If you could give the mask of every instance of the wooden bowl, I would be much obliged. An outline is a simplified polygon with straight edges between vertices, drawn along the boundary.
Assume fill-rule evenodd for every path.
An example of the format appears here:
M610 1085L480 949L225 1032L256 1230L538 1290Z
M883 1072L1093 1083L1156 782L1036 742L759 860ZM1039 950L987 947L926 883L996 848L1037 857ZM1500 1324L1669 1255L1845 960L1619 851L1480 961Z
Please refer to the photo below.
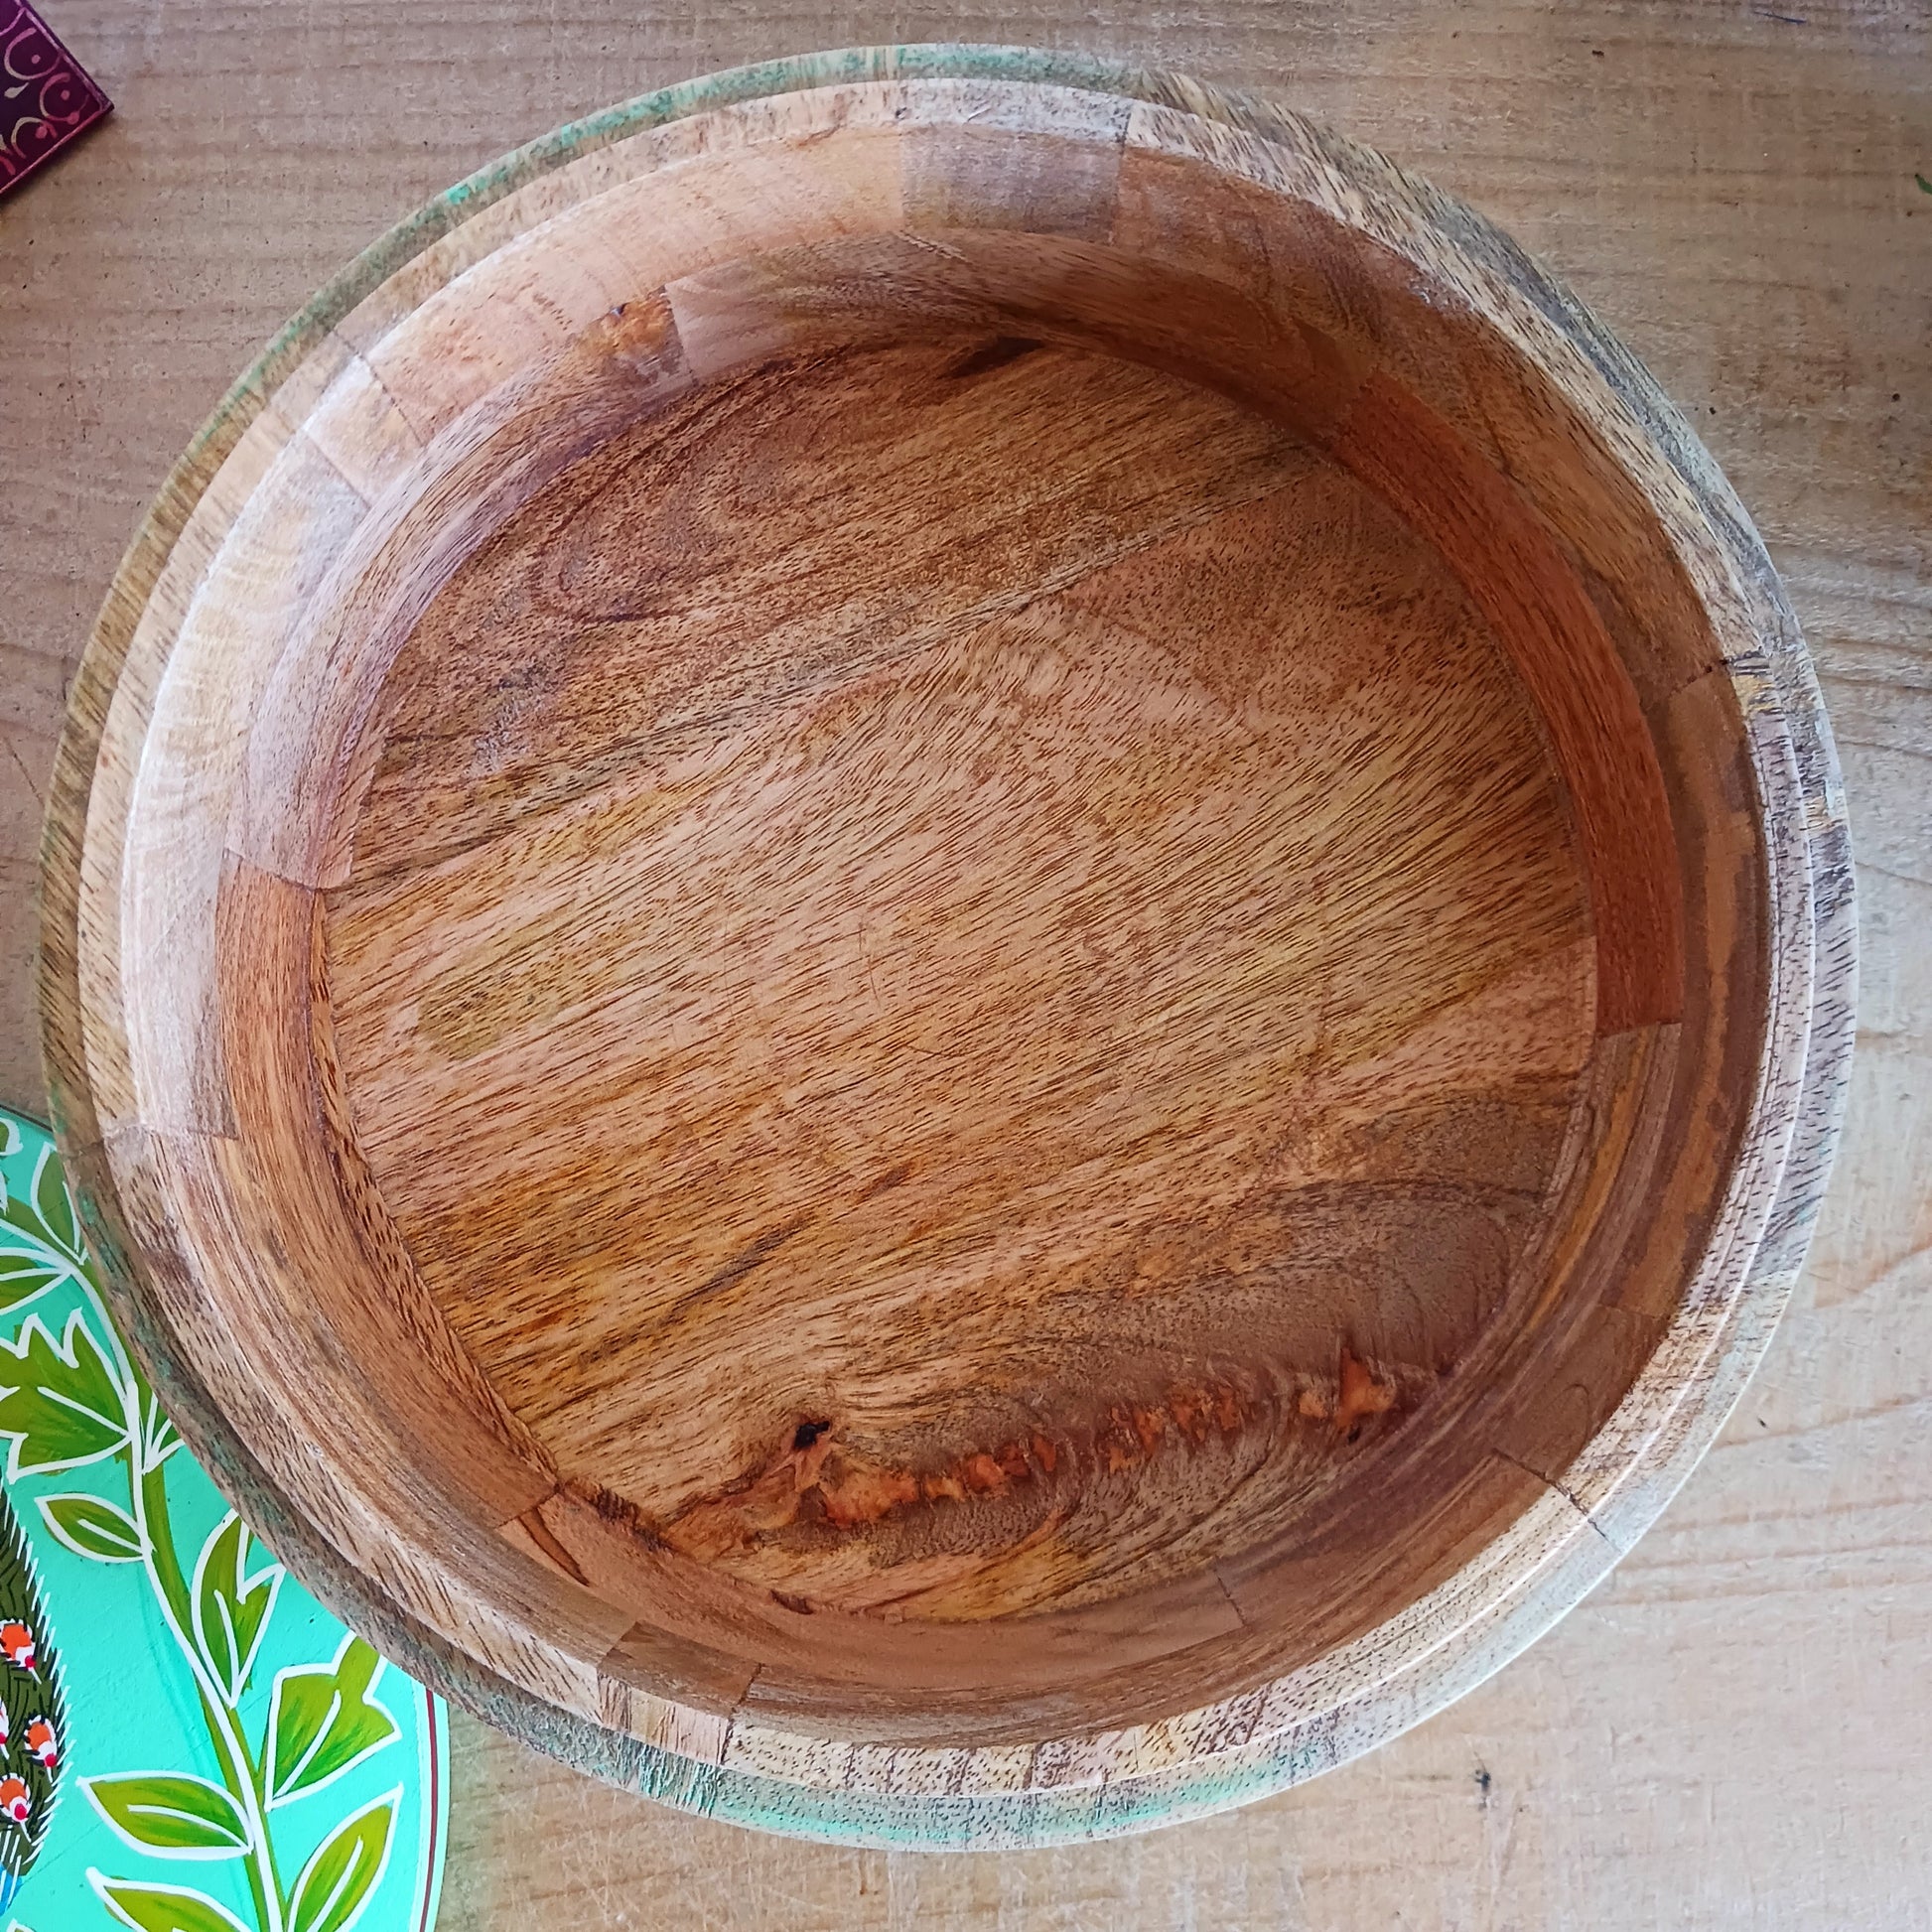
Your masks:
M790 1831L889 1844L1021 1844L1125 1830L1237 1802L1336 1763L1467 1689L1580 1597L1660 1509L1737 1396L1798 1265L1835 1129L1850 1036L1851 905L1842 805L1813 674L1761 545L1718 472L1642 370L1564 293L1473 213L1289 113L1170 76L1011 51L947 48L831 55L683 85L560 132L432 203L322 292L226 400L162 492L111 593L76 685L46 848L45 1025L60 1132L123 1313L185 1433L298 1575L410 1668L540 1746L682 1805Z

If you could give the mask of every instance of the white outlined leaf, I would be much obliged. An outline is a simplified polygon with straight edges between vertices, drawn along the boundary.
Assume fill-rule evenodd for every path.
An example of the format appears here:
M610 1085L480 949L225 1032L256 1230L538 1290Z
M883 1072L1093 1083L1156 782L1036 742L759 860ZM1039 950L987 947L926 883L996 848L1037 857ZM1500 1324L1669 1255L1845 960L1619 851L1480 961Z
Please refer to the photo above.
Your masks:
M86 1875L91 1886L118 1923L137 1932L247 1932L247 1928L223 1907L205 1894L185 1887L108 1878L98 1870L90 1867Z
M0 1340L0 1435L12 1440L5 1472L9 1482L24 1475L78 1467L112 1454L128 1442L122 1390L112 1363L95 1340L79 1310L69 1315L63 1339L59 1343L37 1313L28 1317L15 1341Z
M282 1670L274 1680L269 1726L269 1807L273 1808L329 1784L400 1734L384 1707L368 1701L368 1693L384 1662L366 1642L349 1634L329 1666Z
M231 1511L205 1540L197 1562L191 1592L193 1618L198 1649L212 1678L230 1707L237 1702L252 1670L285 1572L274 1562L250 1574L248 1569L249 1531Z
M326 1839L299 1875L292 1895L291 1932L348 1932L379 1885L387 1864L396 1809L403 1792L400 1786L350 1816Z
M191 1774L170 1771L81 1778L81 1788L104 1821L128 1844L158 1857L197 1860L227 1859L243 1856L251 1847L250 1830L234 1799L216 1783Z
M86 1492L71 1492L37 1498L39 1509L56 1539L75 1554L101 1563L141 1562L147 1553L140 1531L133 1519L116 1505Z

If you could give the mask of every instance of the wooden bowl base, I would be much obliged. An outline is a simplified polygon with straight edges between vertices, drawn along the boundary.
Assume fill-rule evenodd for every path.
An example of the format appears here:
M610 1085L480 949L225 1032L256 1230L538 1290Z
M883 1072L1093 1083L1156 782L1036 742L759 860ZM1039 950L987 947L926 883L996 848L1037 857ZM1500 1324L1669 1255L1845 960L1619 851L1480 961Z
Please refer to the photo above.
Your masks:
M570 469L484 539L430 606L389 676L386 730L347 881L327 898L330 1005L357 1141L436 1301L498 1394L569 1480L666 1546L800 1606L954 1621L1077 1606L1191 1578L1280 1531L1420 1409L1501 1308L1551 1195L1593 1035L1587 893L1535 714L1504 654L1439 556L1341 467L1237 404L1144 365L1023 339L948 337L768 364L694 390Z

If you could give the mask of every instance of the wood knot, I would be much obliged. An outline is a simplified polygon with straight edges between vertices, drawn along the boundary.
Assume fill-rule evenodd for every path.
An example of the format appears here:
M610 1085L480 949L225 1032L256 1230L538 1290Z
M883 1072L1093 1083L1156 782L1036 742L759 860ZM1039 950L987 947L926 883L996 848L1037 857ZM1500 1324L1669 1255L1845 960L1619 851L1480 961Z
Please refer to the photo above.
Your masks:
M1345 1341L1340 1345L1337 1396L1332 1415L1332 1426L1336 1434L1353 1441L1367 1418L1392 1411L1398 1396L1395 1382L1378 1380L1368 1365L1356 1357Z

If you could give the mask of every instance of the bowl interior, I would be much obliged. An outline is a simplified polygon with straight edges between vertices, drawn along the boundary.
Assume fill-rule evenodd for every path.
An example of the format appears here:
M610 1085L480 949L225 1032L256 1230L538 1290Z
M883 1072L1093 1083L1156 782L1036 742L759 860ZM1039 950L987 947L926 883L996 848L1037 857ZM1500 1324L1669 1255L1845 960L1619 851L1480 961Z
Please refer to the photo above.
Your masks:
M1416 1605L1497 1539L1594 1444L1689 1288L1742 1120L1763 1012L1762 861L1740 720L1695 597L1634 478L1489 316L1333 214L1193 157L964 118L891 133L850 118L776 158L754 143L683 160L743 230L734 246L680 244L674 186L637 214L668 256L541 355L518 345L522 315L611 270L621 212L564 214L443 291L362 357L418 434L393 463L331 379L307 433L335 476L381 472L299 617L204 640L253 668L244 767L223 810L212 964L147 1006L213 1016L181 1054L238 1154L178 1239L234 1301L225 1348L296 1429L319 1361L341 1367L330 1427L368 1503L459 1594L505 1606L611 1681L715 1714L751 1706L812 1730L949 1745L1018 1741L1202 1706L1319 1659ZM142 780L159 802L210 701L185 669L163 701L185 723ZM879 206L813 223L800 181ZM236 565L277 556L266 511ZM169 815L142 819L164 881Z
M951 1622L1075 1608L1172 1587L1228 1619L1212 1570L1279 1535L1428 1405L1540 1255L1594 1044L1588 891L1535 712L1505 654L1439 555L1355 478L1261 416L1157 368L1030 339L916 340L759 365L635 423L537 494L458 567L399 653L349 878L325 899L329 1004L355 1139L437 1304L505 1404L586 1494L696 1564L819 1610Z

